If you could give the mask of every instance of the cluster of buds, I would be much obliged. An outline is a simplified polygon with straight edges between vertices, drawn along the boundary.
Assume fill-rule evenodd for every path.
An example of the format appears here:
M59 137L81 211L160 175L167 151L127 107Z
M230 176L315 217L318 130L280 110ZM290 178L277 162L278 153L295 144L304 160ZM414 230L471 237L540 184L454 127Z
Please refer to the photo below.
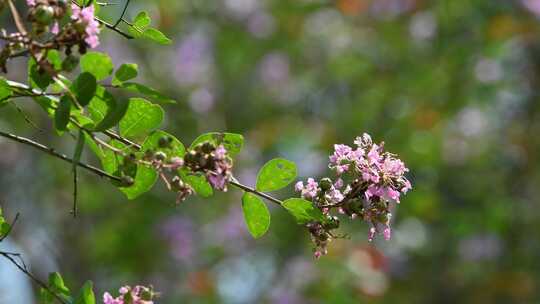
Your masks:
M49 50L65 51L66 57L62 63L62 70L70 72L78 65L79 61L78 57L72 54L72 48L77 46L79 54L85 54L88 48L96 48L99 44L100 23L95 18L94 5L82 7L74 3L69 4L69 0L27 0L28 10L27 19L32 25L30 33L23 32L9 33L4 30L0 33L0 37L7 42L0 52L0 69L6 74L6 61L28 51L38 64L38 72L55 76L58 72L48 60L47 55ZM66 16L69 16L68 22L64 21Z
M334 145L334 152L329 158L329 167L337 176L335 182L328 178L323 178L317 182L313 178L309 178L306 184L299 182L295 186L296 191L300 192L302 197L310 201L325 214L329 217L332 210L336 210L341 214L345 214L352 218L360 218L370 224L368 239L372 241L377 232L382 233L387 241L391 236L390 220L392 215L390 210L391 204L400 202L400 196L412 188L410 182L404 175L408 170L402 161L393 154L383 150L384 143L377 144L373 143L371 137L366 133L354 141L356 148L341 144ZM325 233L331 236L331 230L340 225L326 225L322 223L310 223L308 227L317 248L316 257L325 252L324 247L327 243Z
M27 0L28 7L29 5L28 19L32 24L32 28L35 34L39 35L49 31L54 34L57 34L59 30L59 22L65 15L68 9L68 0Z
M54 35L54 43L59 47L64 45L68 51L74 45L79 45L79 53L84 53L87 47L94 48L99 45L98 33L100 32L99 23L95 18L94 6L90 5L85 7L81 7L74 3L71 4L71 12L70 21L61 28L59 23L68 10L68 0L27 0L27 4L29 5L28 20L32 22L32 27L34 34L40 35L48 31Z
M177 175L179 169L184 168L184 160L181 156L173 155L173 153L167 154L168 151L172 151L173 137L165 136L159 139L158 143L159 149L158 151L150 150L145 151L142 162L154 168L162 179L167 184L168 189L177 193L177 198L176 200L177 204L183 201L188 197L193 194L193 189ZM172 179L167 177L168 174L173 174Z
M217 145L211 142L203 142L187 152L184 158L185 166L193 172L202 172L210 184L213 188L222 191L227 191L227 186L232 176L232 160L228 155L226 148L222 144Z
M154 304L153 300L157 294L153 291L152 286L147 287L143 286L136 286L132 288L129 286L124 286L119 289L119 294L116 298L112 296L109 292L105 292L103 296L103 303L106 304Z

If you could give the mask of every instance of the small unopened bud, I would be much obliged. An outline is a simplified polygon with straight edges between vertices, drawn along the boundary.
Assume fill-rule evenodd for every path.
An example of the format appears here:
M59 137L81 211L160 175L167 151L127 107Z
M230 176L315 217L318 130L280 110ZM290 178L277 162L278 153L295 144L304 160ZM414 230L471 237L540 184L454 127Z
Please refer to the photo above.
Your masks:
M172 138L168 136L164 136L159 138L158 143L159 147L164 148L170 147L170 145L172 142Z
M123 186L126 187L132 186L134 183L134 179L130 176L122 176L121 181Z
M161 161L165 160L167 157L167 156L164 152L160 151L159 151L155 153L154 156L155 159Z
M49 24L53 21L54 17L54 8L48 5L39 5L34 12L33 17L34 20L38 23L43 25L47 25Z
M211 153L216 148L214 144L210 142L206 142L202 144L201 147L202 152L207 153Z
M184 160L182 158L178 157L172 157L170 161L171 168L173 169L177 169L183 166L184 162Z
M320 180L319 185L321 189L321 190L326 191L332 188L332 182L330 178L324 178Z

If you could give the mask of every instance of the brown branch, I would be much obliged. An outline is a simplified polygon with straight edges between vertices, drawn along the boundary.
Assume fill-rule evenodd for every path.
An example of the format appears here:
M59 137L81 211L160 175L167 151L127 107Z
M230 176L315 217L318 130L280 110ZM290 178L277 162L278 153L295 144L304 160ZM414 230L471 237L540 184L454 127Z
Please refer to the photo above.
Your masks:
M12 0L7 0L16 26L18 30L22 35L26 35L27 31L22 20Z
M0 136L31 146L46 153L70 163L73 163L73 159L70 158L63 154L56 152L53 148L46 146L42 144L26 138L12 134L0 131ZM80 167L84 168L89 171L101 177L106 177L112 180L121 182L122 180L120 177L112 175L100 169L90 165L83 163L79 161L75 163Z
M267 194L259 191L251 187L244 185L239 182L233 177L231 181L228 183L247 192L249 192L266 199L276 204L281 206L283 203L282 201Z

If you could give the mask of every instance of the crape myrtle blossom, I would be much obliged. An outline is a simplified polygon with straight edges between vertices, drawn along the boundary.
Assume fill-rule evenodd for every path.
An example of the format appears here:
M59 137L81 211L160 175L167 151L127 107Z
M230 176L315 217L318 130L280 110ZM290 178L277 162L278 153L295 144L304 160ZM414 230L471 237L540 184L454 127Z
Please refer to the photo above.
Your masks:
M76 25L80 25L77 28L80 32L84 32L85 36L84 40L90 48L96 48L99 44L99 40L98 35L100 32L99 23L94 19L95 15L94 6L90 5L86 7L81 8L73 3L71 7L72 11L71 20L76 21Z
M317 182L314 178L309 178L306 184L300 181L296 184L295 189L305 199L310 201L326 215L330 224L326 223L309 223L308 227L316 246L315 256L318 257L326 253L326 244L334 237L330 230L337 228L336 218L331 215L331 211L335 210L352 218L360 218L370 224L368 235L369 242L373 239L377 233L381 233L387 241L391 236L390 220L391 220L390 204L399 203L401 195L407 193L412 187L411 182L403 175L409 171L405 164L393 154L384 151L384 143L375 144L367 133L354 140L355 148L342 144L335 144L333 153L329 158L329 167L337 176L335 183L329 178L324 178Z
M221 144L217 145L210 142L205 142L196 146L187 153L184 158L185 164L191 171L196 173L199 172L204 174L207 180L213 188L222 191L227 191L227 187L228 183L232 177L232 159L229 157L227 149Z
M103 296L103 304L153 304L153 298L156 296L151 287L140 286L136 286L132 288L129 286L124 286L119 289L119 296L113 297L109 292L105 292Z

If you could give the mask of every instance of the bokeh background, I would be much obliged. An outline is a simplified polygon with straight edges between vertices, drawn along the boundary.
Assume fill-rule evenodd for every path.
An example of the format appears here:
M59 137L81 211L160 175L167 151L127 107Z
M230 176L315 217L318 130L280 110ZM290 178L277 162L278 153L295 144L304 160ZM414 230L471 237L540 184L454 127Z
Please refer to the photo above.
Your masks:
M187 144L203 131L227 131L245 134L246 145L236 164L235 173L243 183L253 184L259 167L272 157L284 157L297 162L301 177L328 175L326 165L333 143L351 143L355 137L366 131L407 162L414 188L396 209L393 240L367 243L367 225L357 220L342 227L351 239L333 241L328 255L315 262L308 236L284 211L271 206L272 222L268 235L253 241L244 226L240 204L241 193L234 189L205 200L194 197L176 207L173 195L162 186L131 202L105 180L80 172L80 218L70 217L72 185L69 165L32 149L0 138L0 203L10 219L18 211L23 215L11 238L1 248L22 251L35 273L44 279L49 271L61 271L72 290L91 278L100 294L127 284L151 284L163 294L158 303L540 303L540 254L540 107L537 90L540 83L540 0L334 0L263 1L255 0L171 0L149 1L133 0L127 14L132 18L139 10L149 10L155 25L174 39L173 45L164 47L143 41L128 41L104 29L100 50L109 52L116 66L127 61L139 64L142 81L178 99L178 104L164 105L167 115L163 128ZM53 137L51 122L31 101L20 106L43 131L29 126L14 107L2 107L0 127L72 153L75 143L70 137ZM0 260L0 303L34 303L34 288L10 265ZM10 63L11 78L25 79L24 59ZM111 21L118 15L122 5L102 9L101 16ZM276 193L280 198L293 194L291 189ZM8 13L4 10L1 23L9 24ZM85 160L97 163L87 150Z

